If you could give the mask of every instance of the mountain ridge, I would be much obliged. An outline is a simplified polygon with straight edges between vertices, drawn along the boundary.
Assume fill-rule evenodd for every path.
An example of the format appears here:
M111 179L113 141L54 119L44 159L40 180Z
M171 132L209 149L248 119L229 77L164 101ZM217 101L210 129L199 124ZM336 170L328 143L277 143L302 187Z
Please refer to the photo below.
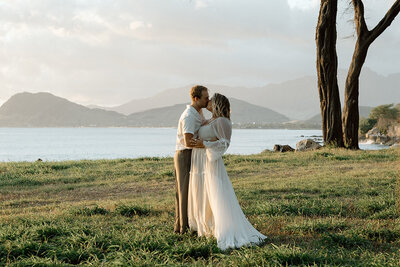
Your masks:
M90 109L82 105L77 104L68 100L46 92L33 93L23 92L14 95L0 107L0 125L4 126L19 127L76 127L84 125L91 126L107 126L120 125L126 116L113 111L109 111L101 109Z
M92 109L75 103L63 98L54 95L50 93L30 93L24 92L14 95L0 107L0 126L3 127L176 127L181 113L184 111L186 104L180 104L134 113L127 116L116 112L95 108ZM246 123L262 124L287 122L289 118L270 109L250 104L244 101L233 98L231 98L232 116L232 121L237 124Z
M225 95L229 98L237 98L252 104L271 109L284 115L293 120L306 120L320 112L319 100L316 76L309 75L289 80L279 83L272 83L264 86L256 87L249 87L214 85L204 85L209 88L211 94L215 92L221 93ZM386 76L381 75L367 68L363 68L360 77L360 95L359 99L360 106L376 106L392 102L392 98L400 99L400 92L399 88L400 80L400 73L396 73ZM121 105L113 107L103 107L107 110L112 110L127 115L131 113L143 111L152 108L158 108L186 102L190 100L189 92L192 85L187 86L167 89L158 93L153 96L145 98L131 100ZM344 87L347 71L340 69L338 71L338 80L341 102L343 104Z

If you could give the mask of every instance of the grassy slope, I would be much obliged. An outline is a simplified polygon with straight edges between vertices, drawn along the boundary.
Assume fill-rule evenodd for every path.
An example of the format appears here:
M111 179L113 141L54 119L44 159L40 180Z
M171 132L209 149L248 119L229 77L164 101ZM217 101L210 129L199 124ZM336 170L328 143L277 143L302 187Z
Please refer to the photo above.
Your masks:
M368 151L324 150L310 152L281 154L267 153L245 156L228 155L224 157L226 165L239 201L246 215L255 227L270 238L262 247L243 248L222 253L217 247L215 239L199 238L190 234L180 235L173 234L174 208L174 186L173 163L171 158L153 158L87 161L20 163L0 163L0 265L61 264L80 264L97 266L102 263L106 266L148 264L194 264L251 265L255 264L274 265L376 265L400 265L400 218L396 210L395 198L398 158L397 150Z

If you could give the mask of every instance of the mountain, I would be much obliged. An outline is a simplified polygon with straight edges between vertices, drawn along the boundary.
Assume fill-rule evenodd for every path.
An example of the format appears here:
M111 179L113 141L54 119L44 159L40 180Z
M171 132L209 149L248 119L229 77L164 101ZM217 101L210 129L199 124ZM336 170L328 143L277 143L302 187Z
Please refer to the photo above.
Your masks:
M370 113L373 108L374 107L364 106L359 106L359 117L362 118L368 118L368 117ZM306 122L313 123L317 123L322 124L321 119L321 114L319 113L310 118L311 119L306 120Z
M88 105L85 107L92 109L104 109L102 110L107 109L107 108L101 106L95 105Z
M313 85L313 81L311 77L305 77L300 79L286 82L282 84L272 84L265 87L250 88L242 87L233 87L217 85L206 85L209 89L211 94L217 92L226 95L229 99L234 98L242 100L262 107L269 108L276 111L281 110L278 112L292 118L297 116L304 117L308 117L316 113L308 110L310 106L310 99L293 103L293 98L302 99L302 94L311 95L315 103L317 108L319 107L318 96L313 96ZM120 106L114 107L108 107L103 109L119 112L126 115L154 108L158 108L190 101L190 97L189 93L190 89L193 85L189 85L184 87L168 89L148 98L132 100ZM296 89L299 85L307 91L307 94L300 90Z
M108 111L100 109L92 109L77 104L60 97L55 96L49 93L20 93L13 96L0 107L0 127L108 127L112 126L131 127L176 127L180 116L186 107L186 104L179 104L167 107L159 108L136 113L126 116L113 111ZM267 108L253 105L241 100L230 98L232 112L231 118L234 123L238 124L245 123L262 124L287 122L289 119L285 116ZM211 117L211 114L205 110L206 116Z
M245 123L254 123L258 124L265 123L277 123L286 122L290 120L288 117L270 109L265 107L254 105L239 99L234 98L230 98L231 110L231 118L232 122L240 124Z
M118 126L124 124L126 116L113 111L108 111L101 109L90 109L86 107L48 93L30 93L24 92L13 96L0 107L0 126L5 127L69 127L92 126Z
M262 124L275 123L280 123L289 121L289 118L270 109L250 104L244 101L233 98L230 99L231 109L231 119L233 123L238 125L246 123ZM175 127L178 125L178 121L181 114L189 103L185 104L179 104L167 107L153 109L141 112L134 113L128 116L128 125L141 127L150 126ZM206 110L203 111L206 118L210 118L211 114Z
M316 76L305 76L300 78L286 81L281 83L271 84L265 86L249 88L243 87L233 87L217 85L205 85L210 89L210 93L218 92L223 94L230 98L240 99L249 103L274 110L292 119L299 120L304 120L320 112L319 107L319 97L317 87L317 80ZM363 68L360 77L360 93L359 102L361 106L376 106L389 103L396 102L400 99L400 73L387 76L380 75L367 68ZM168 89L148 98L132 100L120 106L103 109L111 110L128 115L129 114L151 109L169 106L190 101L189 91L192 85L189 85L184 87ZM347 71L343 70L338 70L338 82L340 90L341 102L343 104L344 87Z
M134 113L156 108L172 106L173 105L189 102L190 100L189 90L193 85L188 86L190 87L183 87L171 89L168 89L159 93L152 97L142 99L138 99L132 100L126 103L119 106L113 107L108 107L104 109L118 112L127 115Z

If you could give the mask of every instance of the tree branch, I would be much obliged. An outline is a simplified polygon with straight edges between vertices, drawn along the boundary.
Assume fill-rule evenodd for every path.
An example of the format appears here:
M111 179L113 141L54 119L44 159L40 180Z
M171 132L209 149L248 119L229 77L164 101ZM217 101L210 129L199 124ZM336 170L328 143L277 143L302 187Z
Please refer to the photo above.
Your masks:
M370 44L391 24L394 19L398 14L400 11L400 0L396 0L396 1L388 11L382 19L375 27L370 33L370 35L368 39L368 43Z
M364 12L364 6L362 0L352 0L352 1L354 8L355 20L355 24L357 32L358 37L362 36L366 33L368 33L368 29L365 21Z

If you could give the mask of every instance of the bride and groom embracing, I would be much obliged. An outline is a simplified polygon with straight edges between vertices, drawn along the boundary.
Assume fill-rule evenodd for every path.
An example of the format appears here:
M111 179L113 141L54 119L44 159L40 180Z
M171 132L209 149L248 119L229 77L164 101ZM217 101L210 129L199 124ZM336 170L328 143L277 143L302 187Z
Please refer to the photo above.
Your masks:
M214 236L217 240L218 247L223 250L262 243L266 237L255 229L246 218L240 207L223 162L222 156L229 146L232 132L232 124L230 120L230 104L228 99L223 95L216 93L209 100L208 88L198 85L191 88L191 105L187 105L179 120L177 135L176 151L174 159L176 182L176 211L174 232L183 234L189 229L195 232L200 236ZM212 119L205 120L202 110L204 107L212 113Z

